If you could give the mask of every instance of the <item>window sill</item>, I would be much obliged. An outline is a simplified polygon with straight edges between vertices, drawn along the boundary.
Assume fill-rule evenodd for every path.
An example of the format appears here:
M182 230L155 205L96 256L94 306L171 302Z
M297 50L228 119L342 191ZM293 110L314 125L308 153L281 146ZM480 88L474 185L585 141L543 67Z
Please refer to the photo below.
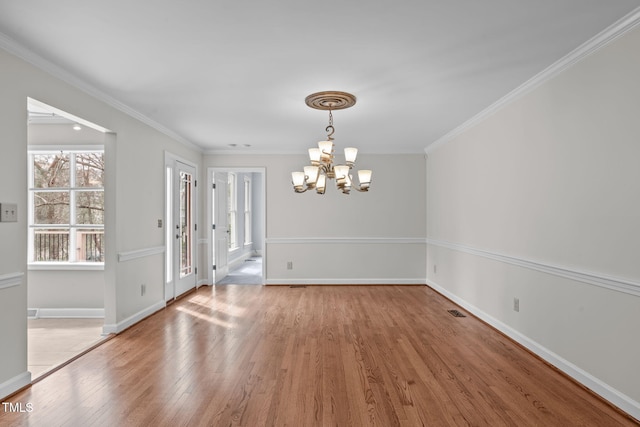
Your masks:
M104 271L104 263L79 263L57 262L39 262L37 263L28 263L28 270L32 271L45 270L59 270L82 271Z

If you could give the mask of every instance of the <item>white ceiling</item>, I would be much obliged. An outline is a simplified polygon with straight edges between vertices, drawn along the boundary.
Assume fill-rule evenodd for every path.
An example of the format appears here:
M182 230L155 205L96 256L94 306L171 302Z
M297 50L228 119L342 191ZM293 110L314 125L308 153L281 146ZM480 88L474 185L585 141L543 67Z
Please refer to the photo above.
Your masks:
M351 92L359 99L353 108L334 112L336 146L356 145L362 153L418 153L638 7L640 0L360 0L324 1L284 0L265 1L197 0L112 0L108 1L66 0L0 0L0 31L22 47L55 64L97 90L206 151L274 153L300 152L325 137L328 113L308 108L303 99L313 91L336 90Z

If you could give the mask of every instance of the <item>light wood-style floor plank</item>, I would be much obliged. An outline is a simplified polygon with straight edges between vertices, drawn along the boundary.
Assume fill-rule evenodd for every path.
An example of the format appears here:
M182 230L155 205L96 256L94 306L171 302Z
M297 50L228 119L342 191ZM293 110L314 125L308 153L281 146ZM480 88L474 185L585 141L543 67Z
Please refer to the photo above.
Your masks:
M640 425L473 316L455 318L446 311L458 307L426 286L309 286L305 288L245 286L203 287L126 331L24 391L9 398L8 402L33 405L31 413L10 413L0 410L0 426L422 426L627 426Z

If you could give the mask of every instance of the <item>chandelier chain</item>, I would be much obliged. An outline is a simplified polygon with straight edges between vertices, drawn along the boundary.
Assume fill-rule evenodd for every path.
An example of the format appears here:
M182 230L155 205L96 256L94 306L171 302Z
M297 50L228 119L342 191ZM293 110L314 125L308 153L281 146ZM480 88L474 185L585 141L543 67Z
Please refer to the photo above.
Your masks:
M333 117L332 112L333 111L329 110L329 124L326 128L325 130L328 134L327 137L329 141L331 141L335 139L331 136L334 134L335 130L333 124Z

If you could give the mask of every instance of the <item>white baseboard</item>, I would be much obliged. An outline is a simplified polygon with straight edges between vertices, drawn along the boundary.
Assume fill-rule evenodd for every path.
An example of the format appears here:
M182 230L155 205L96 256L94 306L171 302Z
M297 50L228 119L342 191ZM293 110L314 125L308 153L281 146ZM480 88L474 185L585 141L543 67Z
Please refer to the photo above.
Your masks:
M209 285L209 280L207 279L201 279L197 281L196 287L198 287L208 285Z
M265 284L269 285L348 285L425 285L425 278L416 278L414 279L268 279Z
M28 370L0 384L0 400L4 400L4 398L12 394L31 383L31 374Z
M558 355L538 343L465 301L430 279L427 285L456 303L471 313L531 351L603 398L635 418L640 420L640 403L614 388Z
M131 326L135 324L154 313L166 307L166 301L160 301L144 309L122 321L115 324L104 325L103 330L103 335L118 334Z
M34 318L104 318L104 308L29 308L28 311L29 317ZM32 317L31 314L35 314Z

